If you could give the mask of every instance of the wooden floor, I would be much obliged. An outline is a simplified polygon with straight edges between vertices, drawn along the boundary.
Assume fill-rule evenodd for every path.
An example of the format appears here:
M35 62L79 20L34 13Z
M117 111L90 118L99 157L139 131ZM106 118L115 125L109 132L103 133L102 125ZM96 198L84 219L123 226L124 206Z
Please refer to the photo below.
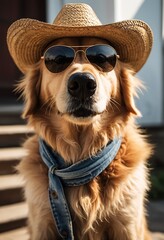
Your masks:
M15 167L19 162L26 154L25 150L21 147L22 141L32 134L32 130L28 128L24 125L7 125L5 126L0 126L0 240L10 239L15 240L21 239L20 240L28 239L27 231L26 226L26 222L28 214L28 209L23 197L23 193L22 189L24 183L22 178L16 173Z
M20 228L12 231L9 231L5 233L0 234L0 240L28 240L29 238L28 231L27 233L27 229L25 226L24 228Z

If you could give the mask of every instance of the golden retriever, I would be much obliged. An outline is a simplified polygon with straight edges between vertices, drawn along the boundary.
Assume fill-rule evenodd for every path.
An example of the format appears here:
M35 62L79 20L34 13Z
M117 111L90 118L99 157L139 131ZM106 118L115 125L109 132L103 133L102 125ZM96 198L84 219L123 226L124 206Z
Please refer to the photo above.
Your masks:
M28 154L20 163L18 168L25 181L25 195L29 209L29 219L28 219L30 238L32 240L57 240L61 239L52 216L48 196L48 169L43 162L39 153L38 137L43 138L49 146L62 156L67 163L71 164L94 155L116 136L122 136L121 146L115 158L103 172L88 183L78 187L65 187L65 192L72 218L75 240L146 240L150 239L145 216L145 203L146 193L149 188L147 161L152 151L151 145L147 142L145 137L135 124L134 117L141 115L134 103L134 97L137 96L137 89L142 88L142 83L136 78L131 70L117 59L116 65L112 71L106 72L101 71L87 61L85 55L81 51L76 54L74 61L63 71L56 73L50 72L46 67L42 58L35 66L30 67L28 72L17 88L22 92L25 101L25 106L23 117L28 119L29 124L35 129L35 135L27 140L24 146L28 150ZM94 77L95 85L94 90L89 99L92 99L90 108L94 109L94 113L90 114L83 109L79 111L77 115L73 115L71 111L67 111L68 107L74 102L68 90L68 80L73 74L80 73L90 73ZM88 46L98 44L109 44L106 40L95 38L63 38L54 41L51 45L83 46Z

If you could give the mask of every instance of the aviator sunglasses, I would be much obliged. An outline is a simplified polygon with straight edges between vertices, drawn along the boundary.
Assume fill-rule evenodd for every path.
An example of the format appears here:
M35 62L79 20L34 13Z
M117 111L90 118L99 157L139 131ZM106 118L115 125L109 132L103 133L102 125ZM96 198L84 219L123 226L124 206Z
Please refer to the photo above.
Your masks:
M103 45L83 46L69 46L59 45L56 45L49 47L45 52L41 59L44 59L45 65L50 72L55 73L59 73L63 71L69 66L73 63L77 53L81 52L85 54L85 57L87 60L89 62L95 67L99 70L103 72L108 72L114 69L116 62L117 58L119 58L114 48L109 45Z

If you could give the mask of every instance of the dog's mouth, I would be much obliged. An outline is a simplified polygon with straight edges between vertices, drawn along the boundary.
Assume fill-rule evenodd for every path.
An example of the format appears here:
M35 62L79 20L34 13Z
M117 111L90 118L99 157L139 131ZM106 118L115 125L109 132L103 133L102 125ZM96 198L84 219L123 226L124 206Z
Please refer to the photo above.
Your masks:
M103 111L95 111L94 108L89 108L85 106L81 105L80 107L76 108L72 108L64 112L62 112L58 110L58 114L67 121L77 125L86 125L91 124L99 119L99 118L105 111L104 109L100 109ZM97 108L96 110L98 110Z
M71 100L68 105L67 113L71 116L77 118L85 118L92 117L98 114L97 113L96 110L95 112L93 105L94 107L94 100L90 98L91 99L85 99L85 101L83 101L83 102L77 99L71 99Z
M70 111L69 114L77 118L84 118L91 117L96 115L98 114L94 111L90 109L86 108L82 106L83 107L80 107L77 109Z

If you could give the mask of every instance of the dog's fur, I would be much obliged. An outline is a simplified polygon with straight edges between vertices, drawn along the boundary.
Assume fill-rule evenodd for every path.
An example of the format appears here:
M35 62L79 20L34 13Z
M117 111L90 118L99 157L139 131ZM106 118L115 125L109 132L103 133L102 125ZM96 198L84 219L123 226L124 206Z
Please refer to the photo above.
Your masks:
M83 55L77 54L74 62L64 71L60 73L54 74L47 70L42 59L34 66L30 68L25 77L19 85L19 90L22 91L25 99L25 107L23 116L28 119L29 123L35 130L36 134L25 142L25 148L28 149L28 154L21 162L18 167L25 180L25 194L29 208L29 228L31 240L55 240L60 239L56 229L54 221L52 217L48 197L48 185L47 168L41 159L38 149L38 136L41 137L69 163L73 163L92 155L96 154L101 148L107 144L109 140L118 135L122 137L122 144L116 157L110 165L97 177L87 184L79 187L69 187L65 188L65 192L69 205L72 217L75 237L75 240L150 240L146 224L144 204L147 191L149 187L147 165L147 160L151 153L151 146L148 144L140 130L134 125L134 116L140 114L135 105L133 97L137 95L136 90L142 87L141 81L134 77L133 72L124 64L118 61L115 68L111 72L103 73L99 71L87 61ZM71 98L67 90L67 82L69 77L75 72L89 72L95 77L97 85L96 91L94 95L93 108L97 111L96 115L85 118L77 118L72 116L67 110L68 104L71 104ZM72 46L77 45L89 45L107 43L105 40L94 38L65 38L54 41L53 44L68 45Z

